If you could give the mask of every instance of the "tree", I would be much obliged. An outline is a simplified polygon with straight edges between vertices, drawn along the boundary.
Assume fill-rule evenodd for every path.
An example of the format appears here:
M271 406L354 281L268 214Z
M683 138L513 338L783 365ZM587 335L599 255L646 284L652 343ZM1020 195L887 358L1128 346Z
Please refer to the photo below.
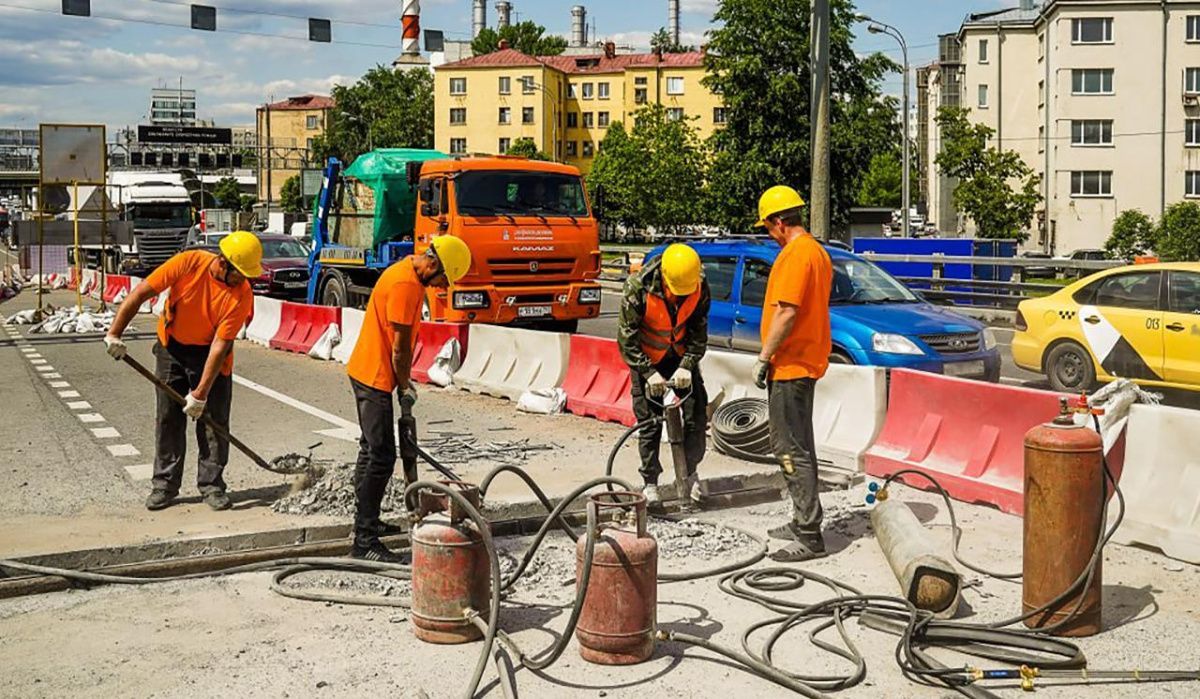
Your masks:
M525 137L515 139L505 154L509 155L528 158L534 160L549 161L550 157L538 149L532 138Z
M431 70L395 70L377 65L351 86L336 85L331 92L336 106L330 113L325 133L315 140L313 150L318 162L333 155L348 164L360 154L374 148L433 148L433 78Z
M1029 237L1028 227L1041 197L1039 190L1040 178L1015 152L1001 150L987 145L994 131L986 125L971 123L968 118L969 110L952 107L942 107L935 121L941 130L942 149L935 160L941 174L960 179L953 193L954 204L976 224L978 238L1014 239L1023 242Z
M1154 222L1148 215L1137 209L1131 209L1122 212L1113 223L1112 231L1103 248L1113 259L1130 260L1145 253L1153 247L1156 234Z
M527 20L495 30L491 28L483 28L470 44L474 55L482 55L498 51L501 40L507 41L508 47L531 56L548 56L561 54L567 48L567 40L559 36L545 36L545 27L534 22Z
M304 211L303 198L301 191L301 187L300 176L294 175L284 181L281 187L280 194L280 206L285 212L294 213L300 213Z
M212 195L216 200L219 207L225 209L230 209L236 211L240 209L241 194L237 178L229 177L225 177L217 182L212 191Z
M1200 261L1200 204L1188 201L1175 203L1166 209L1155 232L1154 251L1165 261Z
M885 207L898 210L902 207L903 183L903 168L901 156L894 152L876 153L871 160L867 172L863 175L857 198L857 205L872 207ZM916 183L917 172L910 164L910 186Z
M691 52L696 50L694 46L684 45L675 41L665 28L660 28L651 36L650 45L652 52L673 53L682 53Z
M253 195L242 195L240 198L240 210L244 212L250 212L258 201L257 197Z
M728 123L712 138L713 164L708 208L720 224L732 229L745 229L756 219L755 206L760 193L774 184L787 184L807 193L811 177L809 104L811 77L809 62L810 0L724 0L717 11L705 61L709 72L705 84L723 97ZM874 154L897 150L901 136L894 100L881 97L881 81L888 72L900 70L897 64L879 54L860 57L852 44L855 10L851 0L831 0L832 207L835 224L844 225Z
M627 132L621 122L614 122L601 142L598 155L589 174L588 185L593 192L602 187L605 192L605 219L638 228L653 227L660 231L677 231L684 227L707 222L703 208L707 160L707 152L694 127L688 119L671 119L663 105L651 104L635 112L633 129Z

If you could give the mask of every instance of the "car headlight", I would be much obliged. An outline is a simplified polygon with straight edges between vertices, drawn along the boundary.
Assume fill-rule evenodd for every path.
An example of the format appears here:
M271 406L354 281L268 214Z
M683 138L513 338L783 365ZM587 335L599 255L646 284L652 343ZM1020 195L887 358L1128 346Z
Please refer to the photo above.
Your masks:
M601 303L602 289L598 287L593 288L584 288L579 291L579 303L584 304L597 304Z
M925 353L914 343L906 337L902 335L887 333L875 333L872 338L872 342L874 351L893 354L916 355L921 355Z
M481 291L462 291L453 293L453 307L457 309L484 308L488 306L488 299L486 294Z
M983 346L985 350L991 350L996 348L998 344L998 340L992 328L984 328L982 332Z

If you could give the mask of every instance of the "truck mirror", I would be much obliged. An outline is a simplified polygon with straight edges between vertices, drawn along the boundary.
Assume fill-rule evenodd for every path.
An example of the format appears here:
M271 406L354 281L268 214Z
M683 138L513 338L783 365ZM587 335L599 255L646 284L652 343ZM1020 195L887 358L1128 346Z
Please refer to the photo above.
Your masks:
M592 209L593 217L599 219L603 217L603 215L605 204L605 190L602 185L598 185L595 189L592 196Z
M406 163L406 180L410 187L417 186L420 180L420 176L422 167L422 162L413 162L411 161Z

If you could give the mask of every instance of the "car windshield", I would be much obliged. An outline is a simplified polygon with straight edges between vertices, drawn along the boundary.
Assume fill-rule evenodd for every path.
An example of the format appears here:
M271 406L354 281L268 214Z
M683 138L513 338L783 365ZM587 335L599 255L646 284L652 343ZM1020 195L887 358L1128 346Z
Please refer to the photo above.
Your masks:
M581 180L578 176L561 174L520 171L470 171L461 173L455 180L456 201L459 212L465 215L487 216L588 217L588 212Z
M831 304L905 303L919 301L918 297L910 291L905 286L875 264L864 260L843 258L833 260L834 279L831 294Z
M156 204L139 204L133 206L132 217L136 228L187 228L193 224L191 207L186 205Z
M308 251L301 242L293 240L262 240L264 258L270 259L279 258L301 258L308 256Z

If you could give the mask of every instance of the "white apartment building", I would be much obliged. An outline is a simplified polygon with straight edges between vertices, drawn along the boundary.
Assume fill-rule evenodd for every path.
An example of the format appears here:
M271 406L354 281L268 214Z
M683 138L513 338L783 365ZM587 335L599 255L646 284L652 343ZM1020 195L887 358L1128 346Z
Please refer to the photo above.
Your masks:
M1156 218L1169 205L1186 198L1200 198L1200 1L1190 0L1048 0L1044 4L1023 0L1017 8L969 15L953 38L960 46L956 61L941 60L928 67L918 79L923 123L919 130L919 148L929 158L922 185L930 212L946 212L954 183L938 176L933 162L938 146L935 106L954 102L945 94L948 83L958 90L957 101L971 110L971 119L994 128L994 145L1017 152L1042 178L1044 203L1035 220L1029 245L1058 253L1102 246L1118 213L1135 207Z

